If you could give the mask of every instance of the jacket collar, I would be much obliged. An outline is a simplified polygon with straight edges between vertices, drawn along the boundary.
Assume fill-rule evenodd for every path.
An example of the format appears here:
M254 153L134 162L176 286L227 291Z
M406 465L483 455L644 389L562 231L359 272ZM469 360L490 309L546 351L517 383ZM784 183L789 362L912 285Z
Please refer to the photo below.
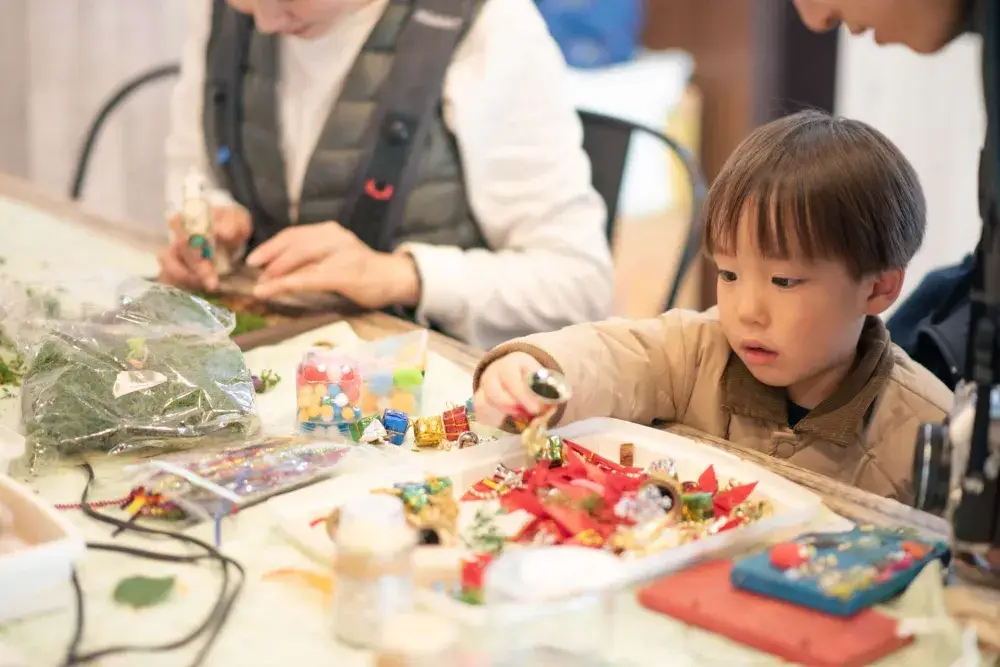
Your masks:
M894 362L888 332L879 317L869 317L866 321L859 341L857 358L853 367L831 396L824 400L794 427L795 434L808 434L844 446L852 444L866 421L868 413L889 378ZM786 388L768 386L758 381L735 353L731 353L723 378L723 407L733 413L778 424L788 424Z

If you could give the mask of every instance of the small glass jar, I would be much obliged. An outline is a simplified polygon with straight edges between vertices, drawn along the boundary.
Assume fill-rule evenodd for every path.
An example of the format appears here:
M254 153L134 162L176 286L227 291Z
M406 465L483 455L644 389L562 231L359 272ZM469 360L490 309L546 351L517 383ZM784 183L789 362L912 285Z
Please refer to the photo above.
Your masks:
M457 664L459 657L460 633L456 622L451 619L424 612L412 612L395 616L388 620L382 632L381 645L374 658L374 667L451 667Z
M336 549L334 568L336 574L332 607L335 632L340 640L356 647L377 649L387 618L413 610L413 592L410 561L416 542L416 532L407 524L402 501L391 495L370 494L346 503L341 507L339 522L333 535Z
M609 664L614 654L614 600L622 581L622 563L611 553L584 547L555 546L509 550L486 568L483 594L489 629L489 664L493 667L510 667L528 665L535 667L595 667Z

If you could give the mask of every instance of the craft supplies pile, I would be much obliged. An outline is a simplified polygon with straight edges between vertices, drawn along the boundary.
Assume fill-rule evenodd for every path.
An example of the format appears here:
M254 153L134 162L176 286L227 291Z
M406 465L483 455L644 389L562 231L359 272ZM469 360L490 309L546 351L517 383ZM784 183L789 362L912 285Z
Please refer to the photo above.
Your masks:
M486 612L486 631L507 639L460 649L459 632L441 634L437 657L488 651L519 664L542 664L540 656L561 655L573 665L610 657L576 617L559 617L560 636L503 626L511 608L541 609L538 562L559 570L558 598L573 614L594 606L595 596L636 595L643 607L789 660L818 664L861 664L900 649L909 641L877 606L904 590L928 562L948 559L945 545L896 532L861 529L827 534L806 529L820 502L790 482L695 443L662 445L663 433L630 424L641 437L626 441L563 435L549 430L550 419L573 393L557 370L540 370L524 380L543 406L541 413L510 415L516 433L503 437L479 424L467 393L435 415L427 412L428 332L417 331L345 348L316 346L303 350L294 377L294 420L283 433L263 433L257 410L258 395L283 381L271 371L252 373L232 337L234 314L195 295L144 282L115 287L99 302L62 293L57 306L24 292L6 306L0 323L23 362L20 396L26 448L21 475L44 474L54 466L99 460L127 461L131 492L104 505L119 505L125 520L186 529L189 522L214 522L216 548L227 516L284 499L301 508L302 527L331 550L322 588L333 596L330 613L337 638L357 647L401 653L416 649L400 636L392 619L434 619ZM830 620L876 629L843 650L848 662L827 662L821 651L803 655L800 642L770 640L761 617L822 626ZM9 509L0 504L0 560L33 547ZM343 472L345 457L356 452L372 453L371 465L362 473ZM741 604L739 620L709 610ZM303 504L306 497L319 498L320 509ZM777 530L802 532L791 541Z

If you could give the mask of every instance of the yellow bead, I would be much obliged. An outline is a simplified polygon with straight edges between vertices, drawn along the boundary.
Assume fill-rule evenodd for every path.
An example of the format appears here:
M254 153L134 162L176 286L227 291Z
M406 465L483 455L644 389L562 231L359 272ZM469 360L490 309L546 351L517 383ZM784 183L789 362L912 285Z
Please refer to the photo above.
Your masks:
M408 392L400 391L395 391L391 398L391 406L392 408L408 414L413 414L416 410L416 404L414 396Z
M323 420L328 422L333 420L334 412L332 405L323 405L320 409L320 416Z
M306 385L298 389L298 405L308 405L314 400L315 394L314 390L311 387L311 385Z
M327 395L328 391L327 385L321 383L313 385L313 389L315 397L319 399Z
M320 416L321 412L321 406L317 403L312 405L308 406L307 411L310 418L315 418Z
M298 422L305 422L309 420L309 414L308 410L304 409L300 409L298 412Z
M354 420L355 416L355 412L353 408L348 406L344 406L341 411L342 419L344 421L350 421Z

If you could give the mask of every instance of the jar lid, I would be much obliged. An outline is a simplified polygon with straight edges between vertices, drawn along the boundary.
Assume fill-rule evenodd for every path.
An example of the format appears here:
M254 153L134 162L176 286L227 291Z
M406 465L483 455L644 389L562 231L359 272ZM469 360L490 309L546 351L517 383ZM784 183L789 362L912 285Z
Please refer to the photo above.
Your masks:
M533 547L508 550L486 568L483 593L486 604L511 602L526 603L544 603L616 589L623 579L624 567L620 559L609 552L585 547L569 546L553 546L549 547Z
M414 541L415 537L407 522L403 502L395 496L380 494L365 494L352 499L341 505L339 521L335 534L338 545L377 550L397 548Z

